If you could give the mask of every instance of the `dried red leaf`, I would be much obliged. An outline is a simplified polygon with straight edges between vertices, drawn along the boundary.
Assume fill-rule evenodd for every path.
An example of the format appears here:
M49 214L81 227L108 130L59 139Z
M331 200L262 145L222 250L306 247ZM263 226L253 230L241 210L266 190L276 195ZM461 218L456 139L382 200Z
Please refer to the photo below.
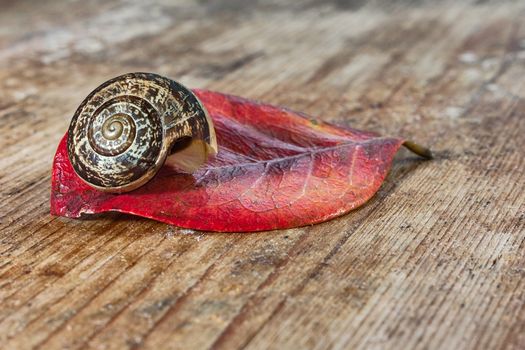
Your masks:
M122 194L111 194L98 191L85 184L74 172L67 156L66 135L60 143L54 161L52 179L51 214L76 218L86 214L114 211L138 215L187 228L212 231L256 231L296 227L322 222L341 215L363 204L376 193L387 174L394 156L404 140L397 138L381 137L373 133L338 127L322 122L310 119L306 115L278 107L204 90L194 90L214 120L219 147L219 155L194 174L183 174L165 164L153 180L137 190ZM413 149L418 146L407 144Z

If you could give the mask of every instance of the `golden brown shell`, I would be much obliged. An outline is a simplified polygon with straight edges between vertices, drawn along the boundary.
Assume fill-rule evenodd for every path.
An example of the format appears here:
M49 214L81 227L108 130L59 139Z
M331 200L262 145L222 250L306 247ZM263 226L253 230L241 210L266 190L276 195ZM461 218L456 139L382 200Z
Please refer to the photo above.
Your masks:
M186 139L190 141L173 156L175 164L184 170L192 171L207 160L208 155L216 152L217 146L212 122L204 107L191 91L173 80L151 73L130 73L107 81L92 92L81 104L74 115L68 131L68 152L71 163L75 171L86 183L100 190L111 192L122 192L134 190L149 181L163 165L173 146L179 140ZM177 153L180 158L177 162Z

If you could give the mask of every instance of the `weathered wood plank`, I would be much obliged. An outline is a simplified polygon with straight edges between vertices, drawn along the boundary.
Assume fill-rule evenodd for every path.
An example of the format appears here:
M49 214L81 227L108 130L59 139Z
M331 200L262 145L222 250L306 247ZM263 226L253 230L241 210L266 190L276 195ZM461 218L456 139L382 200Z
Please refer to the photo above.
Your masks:
M115 1L93 2L8 2L2 5L0 26L0 340L5 348L152 348L282 349L287 348L464 348L525 349L525 177L524 173L525 125L525 4L518 1L394 1L286 1L269 4L223 0L207 4L181 1L144 4ZM152 71L174 78L191 87L204 87L280 104L335 122L411 138L433 146L438 158L424 163L402 151L383 188L367 205L339 219L307 228L250 234L205 234L124 215L106 215L83 221L50 217L48 204L51 159L78 103L101 81L129 71Z

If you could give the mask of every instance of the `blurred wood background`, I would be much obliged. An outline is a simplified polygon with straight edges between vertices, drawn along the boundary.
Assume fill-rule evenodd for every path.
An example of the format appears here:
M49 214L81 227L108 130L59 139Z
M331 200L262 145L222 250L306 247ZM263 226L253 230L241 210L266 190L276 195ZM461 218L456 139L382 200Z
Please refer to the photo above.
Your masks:
M525 2L515 1L332 0L217 1L1 1L0 19L0 347L6 349L137 349L525 349L525 85ZM336 220L311 227L253 234L206 234L124 215L107 215L84 221L53 217L49 213L50 169L54 151L78 104L92 89L111 77L131 71L151 71L177 79L189 87L207 88L283 105L335 123L406 137L433 147L438 157L426 163L402 151L381 191L366 206Z

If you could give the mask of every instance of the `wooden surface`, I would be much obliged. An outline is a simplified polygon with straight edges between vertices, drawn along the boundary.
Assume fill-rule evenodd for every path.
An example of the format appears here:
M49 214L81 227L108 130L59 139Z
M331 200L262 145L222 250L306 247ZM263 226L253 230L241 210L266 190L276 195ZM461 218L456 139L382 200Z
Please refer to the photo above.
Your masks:
M4 349L42 348L95 349L139 348L218 349L525 349L525 166L525 3L521 1L340 1L215 1L209 2L160 1L156 4L118 1L2 1L0 15L0 345ZM437 152L437 159L425 163L403 151L381 191L364 207L338 219L312 227L254 234L209 234L184 230L143 219L114 214L81 221L49 216L50 167L55 148L78 104L90 91L108 78L130 71L152 71L174 78L191 87L204 87L287 106L333 122L409 138L430 146Z

